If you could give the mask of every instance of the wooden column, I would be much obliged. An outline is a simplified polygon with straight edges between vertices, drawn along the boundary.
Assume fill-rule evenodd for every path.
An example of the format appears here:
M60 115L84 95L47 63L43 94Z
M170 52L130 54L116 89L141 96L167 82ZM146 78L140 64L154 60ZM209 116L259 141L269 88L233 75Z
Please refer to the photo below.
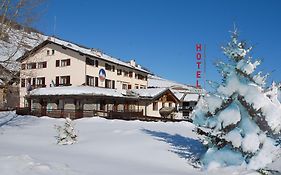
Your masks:
M43 116L46 116L47 108L47 104L45 100L41 99L40 101L41 109L41 114L39 115Z

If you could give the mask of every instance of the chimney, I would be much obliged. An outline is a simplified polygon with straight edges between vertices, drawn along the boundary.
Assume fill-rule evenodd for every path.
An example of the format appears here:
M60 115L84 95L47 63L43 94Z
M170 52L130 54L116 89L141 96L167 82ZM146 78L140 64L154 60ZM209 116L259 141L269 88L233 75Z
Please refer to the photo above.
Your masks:
M133 59L131 60L130 61L130 65L134 67L136 67L136 63L134 59Z

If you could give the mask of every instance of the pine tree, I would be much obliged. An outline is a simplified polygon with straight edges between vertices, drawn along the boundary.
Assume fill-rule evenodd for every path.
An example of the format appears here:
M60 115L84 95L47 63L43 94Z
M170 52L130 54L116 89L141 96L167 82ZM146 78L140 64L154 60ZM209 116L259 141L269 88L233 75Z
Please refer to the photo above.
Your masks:
M256 72L256 68L262 62L259 60L254 61L249 54L253 48L247 45L245 41L239 41L237 29L235 29L231 36L231 41L225 46L221 48L228 59L226 62L220 61L216 64L218 70L222 76L222 83L215 85L215 92L207 95L199 100L196 110L193 115L193 121L198 127L198 133L205 135L205 141L207 142L208 150L201 160L206 167L215 166L246 165L248 169L260 170L276 159L278 150L280 154L280 148L276 142L280 136L281 124L281 107L280 103L277 99L277 87L274 82L270 88L266 89L266 81L268 74L264 75L260 72Z
M57 143L57 144L66 145L72 144L76 142L77 142L77 137L78 137L75 130L74 129L74 124L73 124L71 119L70 118L66 118L64 125L65 126L55 126L56 131L57 129L58 135L57 137L56 135Z

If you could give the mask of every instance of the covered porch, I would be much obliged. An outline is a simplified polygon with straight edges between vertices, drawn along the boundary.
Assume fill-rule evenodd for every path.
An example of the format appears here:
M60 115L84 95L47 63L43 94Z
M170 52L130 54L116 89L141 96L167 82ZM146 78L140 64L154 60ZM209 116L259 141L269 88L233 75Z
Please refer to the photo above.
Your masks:
M132 98L117 97L103 96L89 96L63 95L53 96L47 95L49 96L31 96L27 97L30 104L29 107L33 115L40 116L47 116L57 118L64 118L68 117L72 119L76 119L84 117L88 117L99 116L108 118L129 117L138 117L143 116L143 108L140 104L138 99Z

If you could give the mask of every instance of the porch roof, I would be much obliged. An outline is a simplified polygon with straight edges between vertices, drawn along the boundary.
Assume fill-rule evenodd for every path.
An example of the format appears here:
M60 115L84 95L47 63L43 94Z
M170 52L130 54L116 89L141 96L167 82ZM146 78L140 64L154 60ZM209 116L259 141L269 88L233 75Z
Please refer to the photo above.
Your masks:
M104 88L95 87L87 86L70 86L66 87L57 87L39 88L35 89L31 91L30 91L29 95L30 97L37 96L102 96L121 97L125 97L126 91L124 90L120 90Z
M136 99L136 100L140 99L145 100L152 100L160 96L166 92L171 90L167 89L169 88L158 88L144 89L122 90L104 88L87 86L69 86L67 87L57 87L39 88L32 90L27 97L31 98L42 97L54 97L58 96L71 97L94 97L117 98Z

